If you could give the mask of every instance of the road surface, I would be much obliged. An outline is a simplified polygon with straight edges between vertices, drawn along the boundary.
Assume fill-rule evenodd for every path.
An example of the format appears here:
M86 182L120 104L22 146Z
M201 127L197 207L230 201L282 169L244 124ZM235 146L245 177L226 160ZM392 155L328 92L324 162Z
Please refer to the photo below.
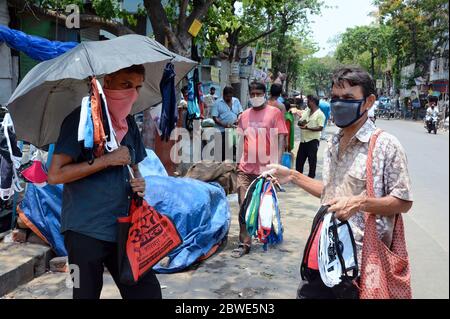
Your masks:
M438 132L438 135L428 134L420 122L414 122L398 120L377 120L377 126L394 135L400 140L407 153L410 173L415 201L412 209L407 215L405 219L406 235L412 270L412 281L414 298L449 298L449 133Z

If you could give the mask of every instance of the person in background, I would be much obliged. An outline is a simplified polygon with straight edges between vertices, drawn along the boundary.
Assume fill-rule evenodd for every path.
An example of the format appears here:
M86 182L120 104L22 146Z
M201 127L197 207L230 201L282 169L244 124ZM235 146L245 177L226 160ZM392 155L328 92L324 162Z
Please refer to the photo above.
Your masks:
M236 127L239 115L243 112L243 108L238 98L233 97L233 88L228 86L223 89L223 96L216 101L213 105L211 109L211 115L213 119L216 124L216 128L220 129L221 135L221 146L222 152L221 157L223 162L226 157L226 144L225 142L227 137L225 129L230 128L234 128Z
M413 120L418 120L419 110L421 106L420 100L417 96L416 92L414 91L412 92L411 93L411 103L413 115Z
M439 110L437 106L437 102L438 98L434 96L429 96L428 99L426 114L427 117L435 118L439 119Z
M213 106L217 99L216 93L216 89L215 87L211 87L209 93L210 94L205 95L204 98L205 111L204 118L209 118L210 116L212 106Z
M292 100L287 98L284 98L284 103L286 110L285 114L284 115L288 132L285 143L287 152L291 152L294 148L295 140L295 115L290 111L295 107Z
M267 102L267 105L274 107L278 109L282 112L283 116L286 111L285 105L281 102L280 103L279 99L281 96L283 90L282 89L282 85L277 83L275 83L271 85L270 92L270 97Z
M286 106L286 103L288 99L288 94L285 92L284 91L278 99L279 102L284 104ZM286 112L287 110L288 112L288 107L286 107Z
M302 114L299 124L301 131L301 141L298 149L296 161L296 170L301 173L303 173L305 163L308 159L309 167L309 172L308 176L314 179L316 174L317 156L320 142L321 132L323 128L325 120L325 116L319 107L319 101L318 97L311 95L307 95L307 102L308 108Z
M368 117L374 124L376 121L376 117L377 109L379 101L375 101L373 105L368 111Z
M322 112L325 116L325 120L324 122L323 129L321 132L321 140L325 140L326 138L325 134L325 130L329 120L331 111L330 105L328 101L328 97L325 97L319 101L319 107Z
M283 152L285 148L285 139L288 132L285 123L283 115L279 109L268 105L266 98L266 87L264 83L254 82L250 85L250 99L251 107L243 112L238 121L239 133L243 139L243 147L242 156L238 164L237 188L239 205L243 204L247 190L250 185L265 169L268 163L280 163ZM250 252L252 240L246 229L245 216L239 215L240 232L239 237L240 242L237 248L232 251L232 257L238 258ZM274 149L275 153L270 152Z
M181 89L181 96L177 106L178 107L178 111L179 117L181 120L182 126L184 127L186 122L186 118L188 114L188 86L183 86Z

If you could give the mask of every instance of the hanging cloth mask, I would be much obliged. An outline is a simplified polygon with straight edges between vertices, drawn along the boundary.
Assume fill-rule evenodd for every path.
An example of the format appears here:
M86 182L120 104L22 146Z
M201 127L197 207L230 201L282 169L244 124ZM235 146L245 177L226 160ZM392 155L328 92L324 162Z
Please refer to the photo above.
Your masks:
M118 145L115 133L113 128L111 119L105 94L100 83L97 79L93 78L91 81L91 95L83 98L81 103L80 118L78 129L78 141L83 144L84 151L86 152L90 163L92 163L94 158L100 156L106 151L111 152L119 147Z
M12 120L10 114L6 113L2 122L0 132L0 172L1 176L0 185L0 195L1 199L6 201L13 195L15 191L19 192L23 191L18 177L17 170L20 167L21 163L22 154L17 144L15 132Z
M193 79L190 79L188 85L188 103L187 107L188 109L188 113L186 117L186 128L190 131L194 130L193 129L193 122L194 120L199 118L200 116L200 111L196 96L196 90L195 86L194 81Z
M38 187L43 187L47 185L48 173L45 165L46 161L42 155L42 150L36 150L33 155L30 161L24 164L19 167L18 172L19 177L23 179L25 182L32 183Z
M258 232L257 232L260 243L267 243L269 236L272 230L272 224L275 208L274 199L272 195L272 189L270 181L266 181L263 186L259 208L258 221Z
M177 123L178 119L178 112L176 103L175 86L175 76L176 76L173 63L168 63L165 68L160 84L160 90L162 98L162 103L161 116L159 124L159 127L162 133L160 138L165 141L168 141L171 133L175 127Z
M101 102L103 114L107 115L103 118L103 124L105 129L106 139L106 143L105 147L108 152L112 152L118 148L117 135L114 129L110 111L105 93L99 81L97 79L97 86L99 93L101 97Z
M264 184L265 178L261 178L256 180L255 179L256 185L252 193L247 192L246 197L251 195L251 201L246 212L245 220L246 224L247 231L251 237L257 235L259 215L259 211L261 196L262 188Z
M283 226L281 220L281 216L279 207L278 202L278 198L276 190L276 186L275 188L272 182L270 183L272 184L271 193L273 198L273 202L274 206L272 220L272 228L270 233L268 237L268 243L273 245L281 243L283 240Z
M95 157L99 157L103 155L105 151L106 138L105 131L103 125L103 117L102 110L101 99L98 86L97 81L94 76L91 81L91 93L90 97L91 105L92 116L93 126L93 132L94 148L93 152Z

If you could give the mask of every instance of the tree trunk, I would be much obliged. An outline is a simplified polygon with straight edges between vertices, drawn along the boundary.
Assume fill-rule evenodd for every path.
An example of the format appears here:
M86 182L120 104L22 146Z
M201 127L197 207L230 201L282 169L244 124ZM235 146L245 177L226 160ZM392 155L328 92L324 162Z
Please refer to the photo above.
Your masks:
M201 20L206 14L209 8L215 0L194 1L192 11L189 16L186 16L187 6L188 1L183 1L180 10L180 15L177 21L178 25L173 29L169 21L161 0L144 0L144 7L145 7L153 28L156 40L174 52L185 57L191 58L192 37L187 31L195 19ZM173 175L177 169L177 166L170 157L170 152L176 141L170 140L167 142L161 140L154 126L144 123L143 134L144 141L154 141L154 150L157 155L165 167L169 175ZM149 110L144 113L144 119L149 119ZM181 121L179 121L177 126L181 126Z
M375 57L374 50L372 47L371 52L371 72L372 78L375 78Z

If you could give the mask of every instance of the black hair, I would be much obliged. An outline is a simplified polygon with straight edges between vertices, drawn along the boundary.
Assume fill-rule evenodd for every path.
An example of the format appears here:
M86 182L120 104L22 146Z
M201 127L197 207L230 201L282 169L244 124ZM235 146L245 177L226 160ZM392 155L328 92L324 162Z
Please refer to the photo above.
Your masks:
M234 92L233 88L229 86L226 86L223 90L223 94L224 96L229 94L233 94Z
M216 88L215 87L211 87L210 89L210 93L212 91L216 91Z
M332 78L332 86L343 87L346 82L351 86L360 86L363 92L364 98L366 98L373 94L376 95L375 83L373 79L369 73L361 68L357 67L343 67L338 69L333 73Z
M253 89L263 91L265 94L266 92L266 88L265 84L260 82L255 81L251 83L249 87L250 91Z
M428 101L431 102L435 102L437 103L439 99L437 98L439 97L433 96L428 96Z
M271 85L270 91L270 95L273 97L277 97L281 96L283 90L282 89L282 85L277 83L275 83Z
M315 105L318 106L319 106L320 100L317 96L313 95L307 95L307 100L314 102Z
M182 94L187 94L188 92L188 86L186 85L187 86L183 86L181 89Z

